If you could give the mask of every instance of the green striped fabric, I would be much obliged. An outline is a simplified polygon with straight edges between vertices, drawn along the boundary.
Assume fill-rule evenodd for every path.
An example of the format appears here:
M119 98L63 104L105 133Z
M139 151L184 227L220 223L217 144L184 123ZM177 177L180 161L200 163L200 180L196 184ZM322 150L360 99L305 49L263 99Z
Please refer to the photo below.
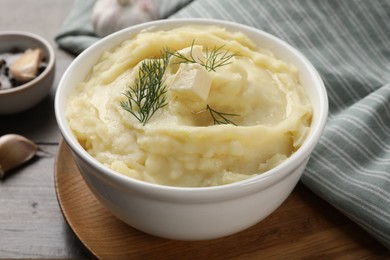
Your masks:
M390 0L373 0L369 1L357 0L294 0L286 1L264 0L195 0L168 18L207 18L228 20L249 25L273 34L283 39L301 51L314 65L320 73L328 90L330 110L330 115L323 137L314 152L301 181L309 188L361 226L390 249Z

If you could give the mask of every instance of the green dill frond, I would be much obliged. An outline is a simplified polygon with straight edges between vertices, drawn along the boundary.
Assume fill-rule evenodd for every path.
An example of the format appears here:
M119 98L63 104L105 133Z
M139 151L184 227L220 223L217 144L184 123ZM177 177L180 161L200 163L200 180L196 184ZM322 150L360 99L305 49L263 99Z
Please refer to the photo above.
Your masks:
M232 62L232 58L238 55L237 53L230 53L229 50L223 50L224 46L216 47L210 50L207 46L205 49L205 61L199 60L195 60L195 57L193 55L193 48L195 43L194 39L190 48L190 53L189 58L185 56L178 51L170 52L170 55L175 57L180 60L174 63L197 63L204 67L208 71L216 71L217 68L230 64Z
M144 125L147 123L157 110L167 105L167 100L165 95L167 91L167 88L164 82L163 77L166 68L168 64L169 54L163 51L161 59L154 58L144 60L140 65L138 75L134 82L124 94L128 100L125 101L121 101L120 104L122 108L130 113L139 121Z
M189 58L185 56L178 51L171 51L165 47L161 52L161 58L144 59L139 66L138 76L135 80L124 93L126 100L120 102L120 106L126 111L130 113L140 122L145 125L155 113L159 109L167 105L167 99L166 95L167 89L163 77L171 56L177 57L178 61L174 63L197 63L204 67L207 71L214 71L219 67L232 63L231 59L238 54L230 53L229 50L223 50L224 46L216 47L210 50L206 47L205 52L205 60L195 60L193 51L195 40L192 41ZM229 116L237 116L239 115L218 112L207 105L207 109L210 113L214 121L214 124L236 124L227 118Z
M226 113L219 112L213 109L208 105L207 104L206 110L208 110L209 111L214 123L214 125L225 124L229 124L236 125L234 122L227 118L229 116L239 116L238 114Z

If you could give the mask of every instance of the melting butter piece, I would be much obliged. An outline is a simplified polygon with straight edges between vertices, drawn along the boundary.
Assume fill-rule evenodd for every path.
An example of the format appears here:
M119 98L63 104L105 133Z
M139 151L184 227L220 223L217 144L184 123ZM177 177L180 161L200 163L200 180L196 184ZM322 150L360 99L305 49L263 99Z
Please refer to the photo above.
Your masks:
M178 97L194 101L206 101L208 97L211 85L211 77L205 68L199 64L195 63L181 63L178 72L177 72L170 88Z
M41 57L41 50L38 48L34 49L27 49L19 58L14 61L10 68L10 70L13 76L17 81L22 82L26 82L33 79L37 76L38 72L38 68L40 63Z

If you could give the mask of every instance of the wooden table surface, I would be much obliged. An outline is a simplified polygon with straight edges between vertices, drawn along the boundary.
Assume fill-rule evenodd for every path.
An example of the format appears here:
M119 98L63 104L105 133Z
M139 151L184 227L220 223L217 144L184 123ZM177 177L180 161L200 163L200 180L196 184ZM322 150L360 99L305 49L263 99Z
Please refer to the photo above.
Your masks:
M49 153L50 156L34 159L26 165L10 173L5 179L0 181L0 259L19 258L54 258L58 259L75 258L89 258L90 254L85 249L65 220L58 204L54 182L54 170L55 160L61 138L54 116L54 96L56 87L63 73L74 57L59 49L54 41L54 37L60 28L70 9L73 1L69 0L0 0L0 31L11 30L22 30L39 34L51 42L56 51L56 75L51 94L37 106L26 112L9 116L0 116L0 136L9 133L21 134L32 140ZM327 258L367 258L374 259L390 257L389 252L379 243L354 223L303 186L299 184L288 201L284 204L262 224L268 227L261 233L247 238L248 244L255 246L254 239L261 245L265 253L283 251L286 245L294 249L288 254L293 258L311 258L310 252L316 252L316 256L323 256ZM300 250L323 242L327 244L331 240L334 245L329 252L321 252L314 250ZM218 256L219 241L210 241L210 251L214 256ZM294 218L294 209L304 210L307 215L303 218ZM264 247L263 241L271 241L272 247ZM159 248L159 257L164 259L164 251ZM196 245L186 243L188 247L193 249ZM254 249L248 248L248 258ZM233 255L238 258L247 258L244 256ZM197 255L207 256L204 252ZM169 245L176 243L163 243Z

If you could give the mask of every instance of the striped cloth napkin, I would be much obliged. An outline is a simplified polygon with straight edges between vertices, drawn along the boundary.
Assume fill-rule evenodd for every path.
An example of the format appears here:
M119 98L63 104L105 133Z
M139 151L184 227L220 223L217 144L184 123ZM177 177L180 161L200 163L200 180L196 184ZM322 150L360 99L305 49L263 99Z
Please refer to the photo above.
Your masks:
M331 0L324 1L312 0L292 0L288 1L258 0L247 1L241 0L195 0L168 18L207 18L228 20L249 25L276 35L301 51L314 65L320 73L325 83L329 96L330 116L323 136L315 150L301 180L307 187L345 214L390 249L390 0L351 0L347 1ZM58 44L68 50L79 44L75 39L64 45L63 39L77 29L82 29L86 25L73 24L74 28L65 22L64 27L57 38ZM76 0L75 6L81 2L93 4L94 1ZM86 18L85 12L79 18ZM91 43L82 46L82 50Z

